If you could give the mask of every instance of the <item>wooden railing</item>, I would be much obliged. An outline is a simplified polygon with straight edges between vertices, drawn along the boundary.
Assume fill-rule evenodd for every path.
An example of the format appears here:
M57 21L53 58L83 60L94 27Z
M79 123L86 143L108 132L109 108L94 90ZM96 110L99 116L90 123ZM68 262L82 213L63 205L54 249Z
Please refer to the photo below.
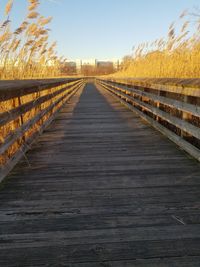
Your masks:
M130 109L135 112L158 130L199 161L200 161L200 79L141 79L97 79L96 81L98 86L107 90L117 97L118 99Z
M45 129L54 118L57 113L67 100L83 86L85 82L83 78L74 78L72 79L59 79L37 80L11 81L0 81L0 181L4 178L13 167L29 148L34 139Z

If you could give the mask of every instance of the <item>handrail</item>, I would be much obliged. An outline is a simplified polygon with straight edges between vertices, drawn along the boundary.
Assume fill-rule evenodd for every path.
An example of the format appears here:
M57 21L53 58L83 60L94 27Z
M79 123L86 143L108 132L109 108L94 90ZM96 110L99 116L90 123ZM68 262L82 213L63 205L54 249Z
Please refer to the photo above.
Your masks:
M110 78L109 80L114 82L116 83L123 84L129 86L141 87L146 88L175 93L198 97L200 96L200 92L196 89L200 88L200 78L191 78L189 79L183 78L135 78Z
M31 110L32 108L42 104L43 103L47 101L48 101L61 93L66 91L67 87L64 87L54 92L40 97L36 99L32 100L27 103L17 106L19 107L13 108L13 109L0 114L0 126L2 126L7 123L15 119L19 116ZM75 84L79 83L79 81L75 83ZM72 86L71 83L68 85Z
M58 86L75 81L82 79L80 78L67 78L63 79L59 78L61 79L50 79L30 80L10 80L0 81L0 101L4 101L12 98L22 96L36 92L41 91L52 88Z
M63 106L70 97L74 95L77 91L84 86L85 82L84 78L71 78L67 79L58 79L11 81L0 81L0 158L0 181L5 177L18 161L30 147L31 144L35 139L55 117L57 113Z
M186 82L182 79L165 79L165 84L162 84L162 79L97 79L97 86L98 86L107 90L118 98L125 105L144 119L183 149L198 160L200 161L200 79L190 79L187 82L187 86L185 87ZM174 85L176 80L176 85Z

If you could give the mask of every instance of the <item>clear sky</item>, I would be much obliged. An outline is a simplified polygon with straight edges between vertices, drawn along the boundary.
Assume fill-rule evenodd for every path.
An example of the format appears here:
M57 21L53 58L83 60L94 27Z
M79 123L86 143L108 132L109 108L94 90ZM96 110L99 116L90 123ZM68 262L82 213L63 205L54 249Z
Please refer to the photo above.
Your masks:
M181 12L186 9L192 10L195 7L200 7L200 0L41 0L40 11L43 16L53 16L53 20L49 26L52 30L50 34L52 40L56 40L58 45L57 50L59 54L71 59L80 59L94 58L103 59L120 58L127 54L130 54L133 46L146 41L152 41L161 37L166 36L169 24L178 18ZM11 18L14 22L16 26L24 16L27 0L15 0ZM8 1L0 0L2 11L2 6Z

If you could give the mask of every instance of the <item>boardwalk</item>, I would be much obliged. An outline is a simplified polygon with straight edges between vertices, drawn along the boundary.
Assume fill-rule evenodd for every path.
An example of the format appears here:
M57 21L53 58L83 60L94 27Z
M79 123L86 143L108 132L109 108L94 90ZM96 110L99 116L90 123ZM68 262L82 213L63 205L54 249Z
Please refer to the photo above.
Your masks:
M133 113L124 107L106 91L98 91L93 84L88 84L83 91L74 96L64 108L57 118L35 144L24 160L20 162L5 181L0 191L0 267L16 266L20 267L27 266L107 267L157 266L196 267L200 265L200 165L179 149L158 132L142 121Z

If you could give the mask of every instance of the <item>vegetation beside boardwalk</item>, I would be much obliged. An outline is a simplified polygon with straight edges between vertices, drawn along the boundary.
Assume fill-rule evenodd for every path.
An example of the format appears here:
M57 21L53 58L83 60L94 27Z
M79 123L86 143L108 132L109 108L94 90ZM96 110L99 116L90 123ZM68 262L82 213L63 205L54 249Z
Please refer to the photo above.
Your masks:
M0 27L0 79L19 79L32 78L53 77L61 75L62 66L65 62L66 59L57 56L55 49L56 49L56 42L50 43L49 38L49 30L48 26L52 19L52 17L45 17L38 12L39 0L28 0L28 6L27 15L18 27L13 28L12 21L12 10L15 4L20 4L12 0L8 0L5 9L4 16L1 20Z
M200 10L197 9L193 12L185 11L181 14L177 23L172 23L169 28L167 37L158 39L151 43L147 42L143 43L138 46L133 48L133 53L124 57L120 72L116 74L117 76L130 77L151 77L158 78L162 77L179 78L200 78Z

